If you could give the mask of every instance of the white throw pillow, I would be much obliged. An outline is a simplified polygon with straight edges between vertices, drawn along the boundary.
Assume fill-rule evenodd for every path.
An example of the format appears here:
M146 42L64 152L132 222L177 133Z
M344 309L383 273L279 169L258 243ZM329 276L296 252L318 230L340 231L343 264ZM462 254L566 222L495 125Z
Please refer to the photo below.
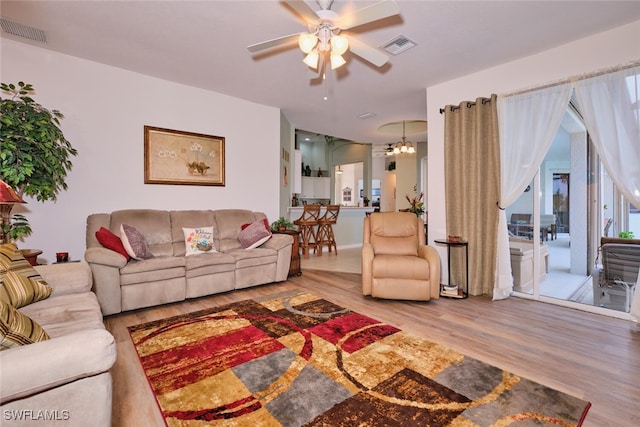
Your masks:
M213 238L213 226L209 227L183 228L183 231L185 239L185 248L187 256L208 253L217 252L214 245Z

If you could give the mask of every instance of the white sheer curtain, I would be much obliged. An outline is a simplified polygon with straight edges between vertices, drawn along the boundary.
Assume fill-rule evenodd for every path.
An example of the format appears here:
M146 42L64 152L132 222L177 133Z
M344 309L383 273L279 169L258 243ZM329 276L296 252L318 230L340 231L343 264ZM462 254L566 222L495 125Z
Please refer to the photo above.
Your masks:
M508 298L513 289L513 279L511 270L507 221L505 208L517 200L535 175L549 148L558 129L569 102L572 91L572 84L566 83L547 88L512 96L498 97L498 120L500 140L500 206L498 230L496 277L494 285L493 300Z
M640 207L640 66L631 68L575 82L576 97L588 131L603 164L619 191L636 207ZM631 314L640 320L640 283L637 282L635 295L632 302Z

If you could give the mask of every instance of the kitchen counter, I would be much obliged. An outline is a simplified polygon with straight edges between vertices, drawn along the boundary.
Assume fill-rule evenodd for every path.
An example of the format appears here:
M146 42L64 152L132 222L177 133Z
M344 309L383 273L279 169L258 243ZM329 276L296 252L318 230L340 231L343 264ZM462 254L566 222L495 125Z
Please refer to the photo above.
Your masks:
M334 232L337 248L359 247L362 245L363 233L363 220L367 213L375 211L373 207L341 206L337 222L334 226ZM297 219L302 215L303 210L303 206L287 207L288 218L291 222ZM324 215L325 207L323 206L321 210L321 216Z

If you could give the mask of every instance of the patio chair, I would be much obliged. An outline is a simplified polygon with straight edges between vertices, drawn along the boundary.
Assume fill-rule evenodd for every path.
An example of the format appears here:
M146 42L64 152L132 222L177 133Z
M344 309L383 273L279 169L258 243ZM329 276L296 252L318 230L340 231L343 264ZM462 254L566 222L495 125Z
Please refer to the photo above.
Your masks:
M602 269L596 268L593 273L594 306L603 306L620 311L629 312L632 298L635 288L640 266L640 245L636 244L614 243L606 243L601 246L602 264Z

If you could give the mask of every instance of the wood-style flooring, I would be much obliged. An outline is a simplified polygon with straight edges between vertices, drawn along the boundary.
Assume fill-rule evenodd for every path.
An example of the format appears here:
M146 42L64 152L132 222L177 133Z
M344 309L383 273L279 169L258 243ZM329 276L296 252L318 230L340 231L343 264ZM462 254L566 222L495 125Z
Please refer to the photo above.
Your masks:
M219 305L293 289L303 289L348 308L370 316L498 367L591 402L592 406L583 426L640 426L640 328L636 323L529 300L514 298L493 302L489 297L471 297L465 300L438 299L427 302L415 302L380 300L362 296L359 274L303 269L303 274L278 284L271 284L107 317L104 322L117 341L117 360L113 369L113 426L160 426L164 425L129 336L127 326Z

